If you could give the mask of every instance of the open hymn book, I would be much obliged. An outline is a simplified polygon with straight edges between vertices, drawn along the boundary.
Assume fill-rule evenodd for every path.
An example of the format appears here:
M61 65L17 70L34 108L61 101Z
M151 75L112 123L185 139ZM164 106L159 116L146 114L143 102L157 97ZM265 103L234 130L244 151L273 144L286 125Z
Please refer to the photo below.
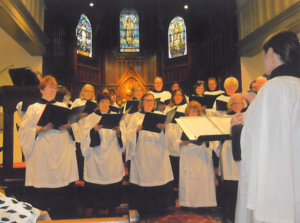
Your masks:
M181 117L177 119L175 119L176 121L179 125L190 141L208 141L227 140L231 139L230 132L230 122L232 117L216 117L201 116L197 117Z

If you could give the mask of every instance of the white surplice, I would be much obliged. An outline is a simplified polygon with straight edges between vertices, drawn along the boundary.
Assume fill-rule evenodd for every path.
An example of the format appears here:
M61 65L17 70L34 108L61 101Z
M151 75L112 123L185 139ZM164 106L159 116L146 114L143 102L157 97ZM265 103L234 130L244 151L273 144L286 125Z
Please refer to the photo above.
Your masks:
M168 138L168 134L163 131L160 133L156 133L148 131L143 130L138 132L138 140L136 129L138 125L142 124L145 114L138 112L132 117L127 130L127 135L128 139L131 158L130 182L142 186L158 186L163 185L173 180L173 175L170 162L169 155L167 148L169 140ZM154 113L160 113L159 111Z
M187 104L183 104L183 105L176 106L176 105L172 107L169 106L168 105L164 111L165 114L170 111L176 108L177 108L176 112L180 112L185 114L185 111ZM178 138L173 138L175 137L171 134L174 132L174 128L179 125L176 123L169 123L167 127L168 132L170 140L170 142L172 142L176 140ZM170 143L168 149L169 153L171 156L175 156L179 157L180 156L179 152L180 151L173 147L174 143Z
M199 146L191 143L185 146L181 146L179 145L182 132L181 128L177 125L174 129L174 136L178 139L173 143L175 148L176 147L180 154L179 193L179 205L189 207L203 207L216 206L216 193L215 176L213 163L212 156L212 147L206 147L205 143Z
M25 156L26 168L25 186L33 186L37 188L56 188L66 186L71 182L78 180L78 173L77 162L75 152L75 145L70 135L67 130L60 130L52 129L41 133L36 136L36 130L39 119L45 108L45 104L37 103L29 106L27 111L22 120L20 128L18 132L19 138L19 142ZM66 107L65 103L55 102L56 106Z
M244 119L244 126L241 137L241 154L242 158L241 163L239 187L235 223L262 222L283 223L300 222L300 132L300 78L285 76L280 76L272 79L265 83L258 93L256 97L247 110Z
M94 112L87 117L83 130L82 136L81 147L82 153L85 158L84 167L84 180L91 183L98 184L110 184L118 182L122 180L125 175L124 167L122 159L122 152L124 152L124 148L119 145L116 132L110 129L106 129L102 128L98 132L101 141L100 146L90 147L91 140L90 135L90 130L94 127L95 123L99 122L102 116L99 115ZM126 129L124 121L120 122L121 137L123 145L127 144L126 143Z
M81 117L83 118L79 118L79 120L75 123L72 124L72 127L75 139L76 142L81 143L82 133L84 124L87 117ZM79 98L77 98L73 103L71 109L76 107L83 106L86 104L87 100ZM91 101L94 102L96 105L96 102L95 101Z
M172 96L170 92L169 91L165 91L159 92L150 91L148 92L153 94L155 99L160 98L160 101L164 103L165 101L170 100Z

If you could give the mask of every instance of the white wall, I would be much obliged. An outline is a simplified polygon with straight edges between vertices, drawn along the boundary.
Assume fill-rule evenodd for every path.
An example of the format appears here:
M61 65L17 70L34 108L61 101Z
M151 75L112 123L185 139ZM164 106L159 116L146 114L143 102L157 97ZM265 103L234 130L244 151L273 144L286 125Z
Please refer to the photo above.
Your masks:
M42 72L42 68L43 56L32 56L13 39L0 27L0 40L1 38L0 45L0 71L6 67L13 64L15 66L11 68L29 67L34 71L38 70ZM18 142L18 138L14 123L14 162L20 162L22 158L21 154L21 150ZM7 85L12 85L12 82L9 76L8 69L0 74L0 87ZM3 132L0 127L0 147L3 143ZM20 124L20 120L17 114L15 112L15 122ZM1 106L0 111L0 118L4 117L3 116L3 110ZM0 163L2 163L2 152L0 152ZM3 126L3 120L0 120L0 126Z
M240 58L241 68L241 77L243 93L249 90L249 87L250 83L258 77L261 76L265 73L264 69L262 53L260 53L252 57L242 57Z
M42 65L43 57L41 56L32 56L13 39L1 28L0 29L0 40L1 38L0 47L0 58L1 56L0 65L0 71L4 69L6 67L13 64L15 66L11 68L14 68L29 67L34 71L38 70L38 71L42 72ZM2 86L9 85L13 85L9 76L8 69L0 74L0 87Z

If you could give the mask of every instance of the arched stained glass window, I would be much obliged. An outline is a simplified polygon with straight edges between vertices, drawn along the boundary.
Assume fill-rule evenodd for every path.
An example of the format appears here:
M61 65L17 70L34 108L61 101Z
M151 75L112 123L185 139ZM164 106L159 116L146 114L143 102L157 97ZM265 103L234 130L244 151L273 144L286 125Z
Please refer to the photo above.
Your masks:
M169 56L169 58L172 58L187 55L187 44L186 31L186 27L183 18L179 17L175 17L171 22L169 26L168 33Z
M139 28L139 17L137 13L134 9L125 9L127 8L123 9L120 15L120 52L139 52L140 50Z
M92 57L92 29L91 24L87 16L83 14L82 13L76 29L77 45L77 54L83 55L85 56Z

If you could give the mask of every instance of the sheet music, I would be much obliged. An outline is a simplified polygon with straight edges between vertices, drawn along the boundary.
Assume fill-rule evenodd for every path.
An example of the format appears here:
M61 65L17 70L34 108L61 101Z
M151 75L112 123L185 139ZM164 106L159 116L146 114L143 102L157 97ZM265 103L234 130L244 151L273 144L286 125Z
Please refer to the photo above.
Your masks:
M225 134L229 134L230 126L230 117L213 117L212 121L211 121L206 117L201 116L203 117L180 117L179 119L175 119L176 121L185 133L190 140L194 140L198 138L200 136L221 135Z

